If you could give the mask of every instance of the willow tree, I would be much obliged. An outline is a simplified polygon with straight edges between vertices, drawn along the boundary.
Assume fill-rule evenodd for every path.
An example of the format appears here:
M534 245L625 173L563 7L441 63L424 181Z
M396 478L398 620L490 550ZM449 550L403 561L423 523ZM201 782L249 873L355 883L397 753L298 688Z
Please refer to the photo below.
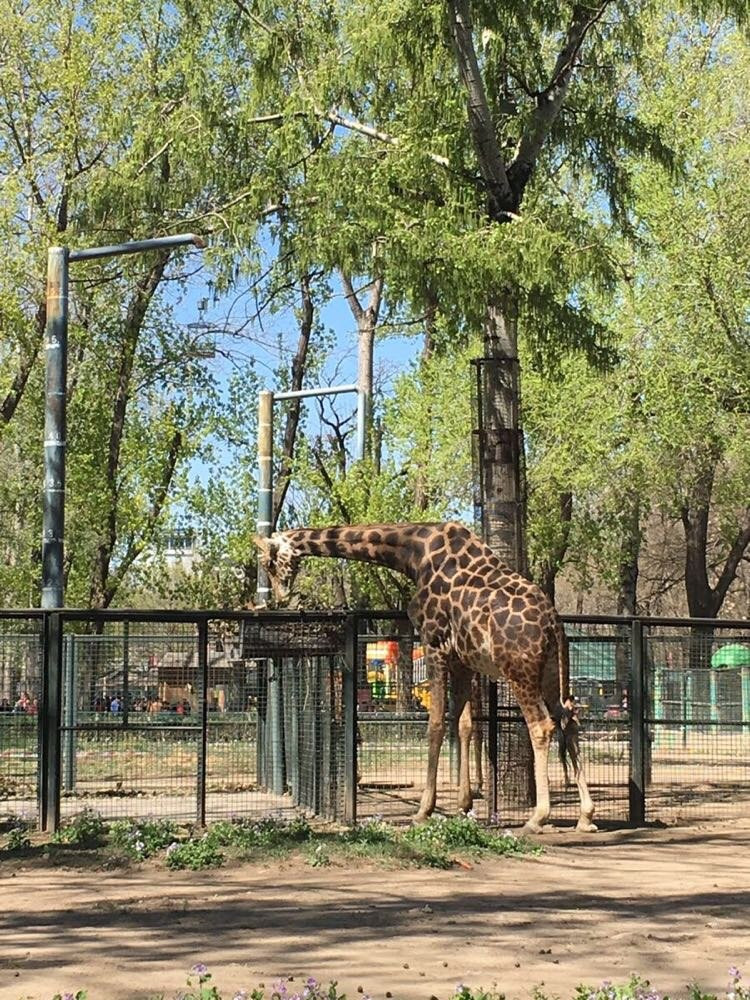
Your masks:
M411 320L423 316L435 301L445 329L462 339L481 328L486 365L482 388L485 438L481 461L487 537L507 561L524 562L519 546L523 517L518 469L519 334L522 330L531 362L541 364L575 346L601 361L608 360L606 331L587 310L584 286L611 287L616 276L607 244L611 225L628 226L631 156L649 155L668 167L672 161L658 130L638 119L629 86L638 71L644 21L652 16L650 4L552 2L498 6L461 0L343 4L265 2L252 4L230 0L225 5L186 6L197 35L222 32L235 77L244 77L221 114L214 112L217 129L248 137L265 150L266 205L279 232L293 228L295 252L305 264L377 282L387 308L400 307Z

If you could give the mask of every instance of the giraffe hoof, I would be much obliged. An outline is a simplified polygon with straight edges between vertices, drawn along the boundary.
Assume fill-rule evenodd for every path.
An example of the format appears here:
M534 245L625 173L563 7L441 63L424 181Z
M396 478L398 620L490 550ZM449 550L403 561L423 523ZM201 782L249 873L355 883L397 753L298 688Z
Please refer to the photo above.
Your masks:
M579 832L593 833L598 831L597 825L586 819L580 818L575 829Z
M545 832L545 829L550 829L534 821L529 821L522 827L521 834L541 834Z

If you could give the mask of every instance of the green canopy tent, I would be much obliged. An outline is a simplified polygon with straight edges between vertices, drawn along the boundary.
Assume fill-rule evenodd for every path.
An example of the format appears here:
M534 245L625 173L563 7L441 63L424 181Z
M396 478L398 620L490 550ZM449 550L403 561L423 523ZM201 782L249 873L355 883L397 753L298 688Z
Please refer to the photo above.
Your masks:
M735 669L743 667L750 667L750 646L738 643L731 643L720 646L713 654L711 658L711 667L718 670L727 669Z
M718 692L718 680L716 672L721 671L739 670L741 687L741 718L743 724L750 724L750 646L742 643L727 643L719 647L713 654L711 658L710 694L712 719L719 720Z

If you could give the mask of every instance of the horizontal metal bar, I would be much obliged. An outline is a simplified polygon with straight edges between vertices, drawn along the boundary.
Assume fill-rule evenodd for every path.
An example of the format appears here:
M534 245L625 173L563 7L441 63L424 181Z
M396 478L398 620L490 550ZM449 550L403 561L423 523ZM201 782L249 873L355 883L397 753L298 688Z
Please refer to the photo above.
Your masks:
M347 612L330 610L312 611L261 610L257 611L251 609L241 610L218 609L191 611L157 609L153 610L117 609L95 610L66 608L61 613L62 619L73 622L89 621L96 622L121 622L128 621L196 624L204 620L264 622L274 623L285 622L309 622L339 620L344 621L347 617ZM0 622L3 617L16 618L32 617L37 618L44 618L47 612L41 608L21 611L0 611Z
M676 726L689 728L706 727L734 728L747 729L750 733L750 723L746 722L725 720L695 719L673 718L664 719L662 718L656 719L644 718L645 725L655 727ZM739 706L740 702L734 702L733 705Z
M60 726L60 732L100 732L104 733L138 731L155 733L166 732L200 733L202 729L200 725L186 725L140 724L94 723L80 723L70 726Z
M120 244L69 251L68 260L73 261L88 260L136 253L154 250L170 248L182 245L191 244L200 249L204 249L206 245L201 237L191 233L128 242Z
M322 387L292 391L273 392L274 401L279 400L332 395L347 393L357 392L359 387L355 384L350 384L334 387Z
M405 612L337 610L237 610L219 609L197 610L170 610L110 609L102 610L80 609L65 609L62 613L63 618L72 621L126 621L184 623L194 623L205 620L293 621L342 620L353 617L360 622L375 621L408 622L408 616ZM667 618L620 618L613 616L584 616L562 615L563 622L569 624L584 623L626 626L637 620L648 626L666 626L675 628L697 626L719 629L735 629L742 632L750 632L750 620L691 619ZM48 613L46 609L28 608L24 609L0 609L0 622L4 619L43 619ZM602 641L618 641L622 636L601 636ZM588 641L596 637L581 636L570 638ZM373 634L372 638L386 639L388 636ZM648 636L649 640L668 638ZM408 637L400 634L400 640Z
M734 620L691 618L670 618L639 616L609 616L565 614L560 616L563 622L567 624L603 624L626 626L635 621L640 622L645 626L656 627L671 627L678 628L686 626L713 628L746 630L750 629L750 620Z

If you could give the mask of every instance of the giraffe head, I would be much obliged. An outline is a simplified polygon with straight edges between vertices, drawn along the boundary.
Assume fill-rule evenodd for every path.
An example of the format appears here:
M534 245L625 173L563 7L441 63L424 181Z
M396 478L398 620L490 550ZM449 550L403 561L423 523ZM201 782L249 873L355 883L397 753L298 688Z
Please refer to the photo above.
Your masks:
M301 557L296 551L292 543L282 533L276 532L269 538L264 538L258 535L254 536L254 541L259 550L259 563L267 571L275 600L279 603L284 601L289 597L294 580L298 570Z

